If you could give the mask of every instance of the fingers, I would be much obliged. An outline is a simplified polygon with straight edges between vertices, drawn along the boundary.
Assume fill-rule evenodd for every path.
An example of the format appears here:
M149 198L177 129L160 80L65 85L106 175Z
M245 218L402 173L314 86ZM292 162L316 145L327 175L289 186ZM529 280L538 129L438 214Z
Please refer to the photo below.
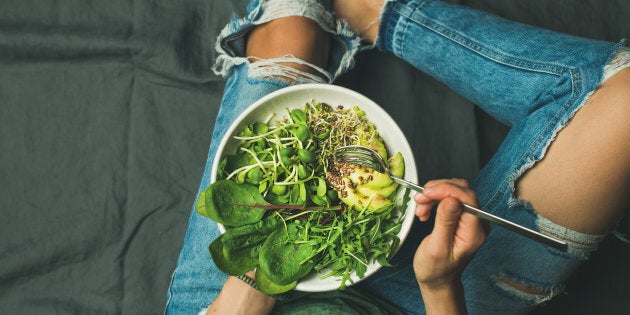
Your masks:
M432 180L427 182L424 187L427 188L437 186L442 184L447 183L462 187L469 188L470 186L467 180L463 179L456 178L452 178L450 179L442 179Z
M442 180L436 181L429 182L422 193L423 196L429 200L438 201L450 197L455 198L462 202L476 207L478 204L476 193L465 180Z
M451 284L460 277L461 273L485 240L486 234L482 223L479 218L465 210L463 203L475 206L478 204L476 194L470 187L466 181L458 179L432 181L426 184L424 192L413 197L418 204L416 213L422 221L430 216L430 208L437 203L437 208L433 230L421 243L414 258L414 271L419 282L425 289L429 286L436 288Z
M418 217L420 221L425 222L429 220L431 214L431 210L435 202L433 201L429 201L420 193L419 193L414 196L414 199L417 204L415 209L415 213L416 217Z
M460 220L460 216L462 213L461 202L454 198L449 197L442 200L438 206L438 211L437 209L434 228L432 233L437 240L446 247L450 249L453 245L453 240L455 235L455 231Z
M467 181L462 179L442 179L440 180L433 180L425 184L423 193L419 193L414 196L414 199L417 204L415 211L416 216L423 222L427 221L430 217L432 208L439 202L445 198L452 197L460 201L460 202L475 206L477 205L476 193L471 188Z
M460 249L465 257L472 257L485 241L486 237L489 232L489 225L476 216L468 212L465 211L460 215L459 228L454 236L460 241Z
M425 187L424 192L413 199L419 202L418 207L420 207L421 220L430 215L430 210L428 206L438 203L434 227L432 234L436 242L443 244L444 247L452 248L453 252L456 257L461 257L465 260L473 255L485 240L487 232L486 228L481 220L476 216L464 210L463 203L477 207L478 205L476 194L465 180L453 180L442 180L429 182Z

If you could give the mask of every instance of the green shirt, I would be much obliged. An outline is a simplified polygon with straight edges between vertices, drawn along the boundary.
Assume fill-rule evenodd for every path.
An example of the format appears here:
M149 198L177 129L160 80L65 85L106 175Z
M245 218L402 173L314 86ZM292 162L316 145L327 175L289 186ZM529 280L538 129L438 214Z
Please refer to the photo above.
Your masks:
M405 313L384 300L373 295L353 288L349 288L342 291L333 291L313 293L307 292L292 291L288 296L277 303L271 314L277 315L284 314L296 314L313 315L324 314L328 315L333 314L346 314L367 315L390 314L403 314Z

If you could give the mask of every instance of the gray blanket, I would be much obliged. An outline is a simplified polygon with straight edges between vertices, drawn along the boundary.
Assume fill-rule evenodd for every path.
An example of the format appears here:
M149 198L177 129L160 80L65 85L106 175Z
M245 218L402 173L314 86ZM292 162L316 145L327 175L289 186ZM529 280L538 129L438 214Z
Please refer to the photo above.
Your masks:
M244 1L190 0L33 1L7 0L0 2L0 263L0 314L58 313L63 314L161 314L170 278L177 259L203 167L225 80L211 73L214 39L233 11L242 11ZM507 129L475 109L472 104L439 83L389 55L371 51L358 56L356 69L337 82L359 91L381 104L398 121L414 148L422 182L434 178L469 177L492 155ZM615 41L630 34L630 2L619 0L480 0L460 2L512 19L578 35ZM574 313L589 314L617 314L629 310L629 248L611 237L597 254L578 271L566 291L538 312L542 314Z

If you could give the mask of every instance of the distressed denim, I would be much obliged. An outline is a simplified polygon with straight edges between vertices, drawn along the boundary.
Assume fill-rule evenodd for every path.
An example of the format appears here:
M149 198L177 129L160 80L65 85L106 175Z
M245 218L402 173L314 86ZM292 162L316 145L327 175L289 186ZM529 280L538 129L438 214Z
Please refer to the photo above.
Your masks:
M320 4L327 1L307 0L276 0L270 1L252 0L248 6L246 16L242 18L234 18L224 29L218 37L216 48L220 54L216 61L214 68L215 73L228 77L220 109L216 120L205 167L198 193L208 187L213 162L219 143L234 120L247 108L261 97L289 85L303 83L330 83L353 66L353 57L359 49L360 39L350 30L347 24L333 18L332 14ZM197 214L193 205L181 253L174 271L167 298L166 314L195 314L203 311L217 296L227 276L214 265L209 254L208 246L220 233L215 223L208 219ZM331 49L328 68L324 69L290 55L272 59L253 62L245 55L245 39L248 31L254 26L277 18L295 15L305 16L317 22L323 29L332 34ZM292 69L277 63L292 62L303 64L315 70L318 75Z
M544 156L547 147L594 90L606 79L630 64L630 53L624 45L569 36L509 21L469 8L436 1L388 1L383 10L376 48L397 56L448 85L500 121L512 128L494 157L471 181L483 209L520 224L567 241L570 249L566 252L557 251L499 227L493 228L483 246L463 274L468 309L470 314L511 314L526 313L563 290L565 280L596 248L605 235L587 235L559 226L537 214L528 203L518 199L514 194L515 180ZM331 82L353 66L353 55L360 50L359 41L345 24L316 9L282 12L265 8L266 3L255 0L248 6L248 15L242 19L233 19L217 41L217 50L221 53L214 71L229 77L213 134L200 191L208 186L211 167L218 143L234 119L258 98L288 85L309 82ZM244 54L244 35L252 26L285 15L305 15L315 20L326 30L334 35L329 67L323 69L310 64L320 75L316 76L277 67L275 63L288 60L303 63L292 56L252 63ZM207 246L219 233L215 224L192 210L183 246L168 294L167 314L189 314L201 311L215 298L227 276L213 266ZM393 267L383 269L356 285L391 302L410 314L425 313L412 266L412 258L420 236L430 231L416 231L396 256ZM525 292L508 285L505 280L520 283L539 292L535 294ZM299 1L285 1L294 4Z
M597 247L605 235L586 235L557 225L536 213L529 204L517 198L514 191L516 179L541 158L559 130L564 127L589 96L603 81L630 64L630 53L624 45L569 36L513 22L479 11L438 1L389 1L383 11L376 45L380 50L390 52L444 83L511 128L505 140L491 160L470 182L477 193L481 208L512 221L566 241L569 246L568 252L561 252L499 227L494 227L483 246L462 275L469 314L511 314L528 313L541 303L561 292L568 277ZM386 270L364 283L372 290L412 313L422 312L422 301L418 297L412 268L408 265L407 270ZM533 294L519 290L507 284L505 280L519 283L537 292Z

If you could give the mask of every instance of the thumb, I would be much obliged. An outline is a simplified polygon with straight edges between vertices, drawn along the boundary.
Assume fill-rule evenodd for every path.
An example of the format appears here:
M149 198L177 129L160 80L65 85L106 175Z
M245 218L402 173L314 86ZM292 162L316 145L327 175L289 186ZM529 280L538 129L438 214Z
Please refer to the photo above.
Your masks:
M461 202L454 198L449 197L442 200L439 204L436 213L434 229L432 233L435 237L449 246L449 248L452 247L455 231L459 221L461 213Z

